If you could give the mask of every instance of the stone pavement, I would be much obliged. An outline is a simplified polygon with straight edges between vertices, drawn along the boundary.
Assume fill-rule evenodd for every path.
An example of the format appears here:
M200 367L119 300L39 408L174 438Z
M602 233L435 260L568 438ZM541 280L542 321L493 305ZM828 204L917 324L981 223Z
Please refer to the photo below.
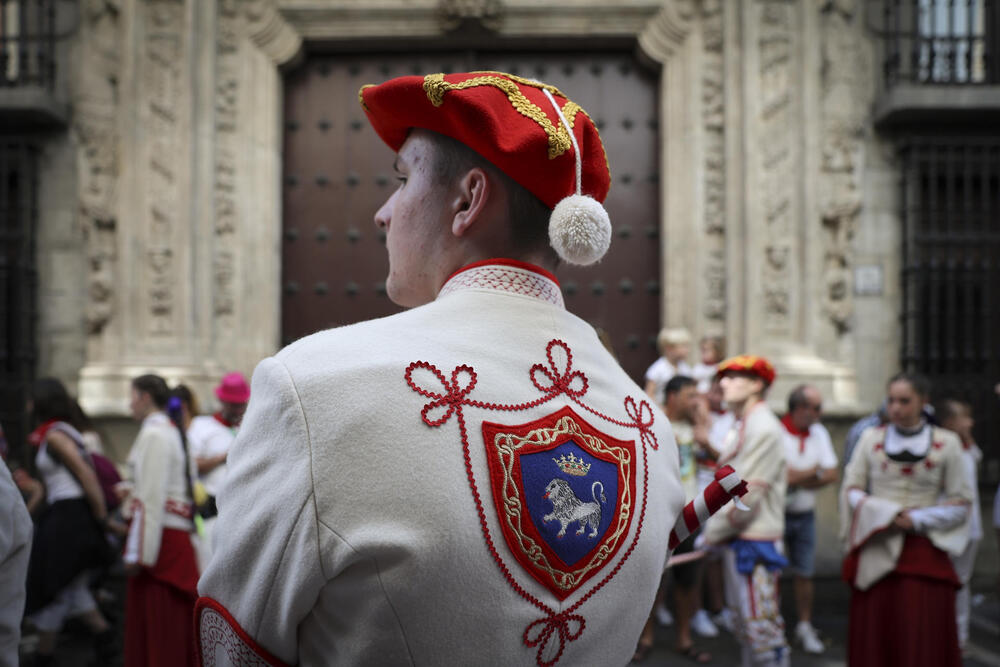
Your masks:
M838 579L821 579L816 581L816 600L814 612L814 624L821 632L827 645L827 652L819 656L808 655L800 650L793 650L791 664L795 667L841 667L845 665L847 627L848 587ZM1000 667L1000 600L990 582L974 582L974 591L978 604L974 604L970 643L963 667ZM58 664L62 667L82 667L93 664L90 643L81 628L69 626L60 643ZM640 665L649 667L694 665L694 663L672 651L674 629L658 627L656 647ZM720 667L736 667L739 663L739 648L731 635L723 631L717 639L697 639L697 646L714 654L710 664ZM795 621L789 582L785 581L782 590L782 606L788 626ZM33 643L28 636L22 646L30 652ZM120 629L120 611L111 610ZM25 654L22 665L27 667L32 664Z

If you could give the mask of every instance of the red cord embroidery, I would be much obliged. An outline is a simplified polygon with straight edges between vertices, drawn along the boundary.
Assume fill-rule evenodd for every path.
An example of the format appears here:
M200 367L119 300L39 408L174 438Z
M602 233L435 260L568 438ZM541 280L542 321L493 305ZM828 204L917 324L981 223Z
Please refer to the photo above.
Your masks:
M547 366L538 362L529 369L529 379L542 396L532 401L514 404L485 402L468 398L477 383L477 372L469 365L459 365L452 371L450 379L434 365L425 361L414 361L405 369L404 378L408 386L416 393L431 400L421 409L421 418L429 427L440 427L455 417L459 428L467 477L479 518L481 529L489 551L505 579L517 594L542 612L544 616L528 625L523 634L523 643L530 648L537 648L536 661L540 667L550 667L560 660L568 643L582 637L587 621L575 612L615 577L633 553L642 531L647 500L648 469L646 447L658 450L658 442L652 428L656 416L648 402L627 396L622 403L628 420L615 419L582 403L590 385L585 374L572 368L573 353L565 342L554 338L546 346ZM639 430L643 462L642 502L634 538L619 561L606 576L570 607L558 613L519 585L500 555L489 529L482 499L473 473L464 407L471 407L489 410L513 412L522 411L541 405L561 395L565 396L584 410L614 425ZM430 389L418 383L418 371L428 371L440 387ZM544 658L547 647L554 641L555 654L549 659ZM565 364L558 363L555 351L560 351L565 358Z

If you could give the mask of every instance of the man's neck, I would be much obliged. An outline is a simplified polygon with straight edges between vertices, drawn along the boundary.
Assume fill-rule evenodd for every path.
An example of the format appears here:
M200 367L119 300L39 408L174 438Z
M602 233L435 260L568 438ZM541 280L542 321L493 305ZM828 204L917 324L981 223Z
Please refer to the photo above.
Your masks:
M746 416L761 400L759 396L754 395L749 397L745 402L741 403L730 404L730 409L738 420Z

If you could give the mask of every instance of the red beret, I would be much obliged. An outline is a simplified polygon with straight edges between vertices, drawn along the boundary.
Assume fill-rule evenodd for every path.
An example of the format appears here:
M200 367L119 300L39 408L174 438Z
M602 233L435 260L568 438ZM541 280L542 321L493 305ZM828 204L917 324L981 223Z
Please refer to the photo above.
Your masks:
M421 128L449 136L473 149L551 208L576 191L576 158L570 137L544 90L555 97L581 148L582 194L603 203L610 186L610 171L604 148L594 123L582 108L552 86L501 72L479 72L399 77L378 85L363 86L359 92L360 102L377 134L395 151L399 151L411 128Z
M728 371L750 374L760 378L768 387L772 384L776 376L775 370L772 364L764 357L752 355L740 355L728 359L720 363L718 367L717 374L721 375Z

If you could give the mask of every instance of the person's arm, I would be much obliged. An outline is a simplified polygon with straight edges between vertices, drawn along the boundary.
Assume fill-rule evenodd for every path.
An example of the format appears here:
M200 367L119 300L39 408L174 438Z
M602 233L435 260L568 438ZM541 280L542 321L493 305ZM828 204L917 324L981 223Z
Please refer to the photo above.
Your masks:
M94 516L100 522L105 522L107 517L107 511L103 493L93 468L82 458L75 442L65 433L52 429L46 434L46 441L50 455L63 464L80 484Z
M836 468L818 468L818 471L813 475L812 479L803 480L799 485L803 488L810 489L818 489L837 481L839 478L839 470Z
M809 483L817 479L818 466L811 466L813 467L800 469L789 467L787 471L787 482L789 486L801 486L807 488Z
M810 430L810 435L819 451L819 461L811 479L804 479L797 483L803 488L815 490L835 482L839 479L839 470L838 461L832 445L832 441L826 428L820 423L815 423Z
M19 490L22 494L26 494L25 501L26 508L30 515L34 515L45 499L45 489L42 482L30 476L22 467L13 472L12 476Z
M196 458L197 470L200 475L204 475L212 471L226 462L228 453L224 453L215 456L201 457Z
M338 555L350 549L330 530L319 525L312 484L311 444L306 419L292 378L282 361L272 358L259 363L252 380L252 397L239 434L229 453L227 480L217 499L219 514L215 529L216 546L212 559L200 580L196 617L199 627L225 622L234 628L230 638L247 636L254 642L250 649L258 652L262 648L290 665L298 662L298 627L311 611L332 570L324 574L323 564L332 569ZM215 652L215 644L208 643L201 649Z

